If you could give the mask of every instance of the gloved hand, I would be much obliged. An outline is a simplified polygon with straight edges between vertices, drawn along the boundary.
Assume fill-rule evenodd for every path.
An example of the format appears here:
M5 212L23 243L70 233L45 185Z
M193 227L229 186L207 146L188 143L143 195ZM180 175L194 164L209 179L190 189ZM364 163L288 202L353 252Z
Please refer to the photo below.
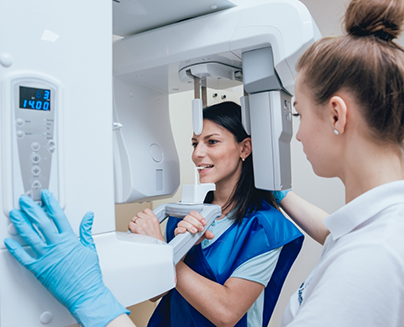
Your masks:
M280 203L283 199L288 193L289 191L290 193L291 189L286 189L288 190L280 191L274 191L272 192L274 196L276 202L279 207Z
M103 282L94 242L91 236L91 231L94 215L91 211L83 217L80 227L80 240L75 235L63 211L51 193L46 190L42 190L42 198L47 214L27 196L21 196L20 201L21 211L13 209L10 213L10 217L19 233L32 248L37 258L32 257L15 241L11 239L4 240L6 246L13 256L25 267L32 272L35 276L61 304L67 308L81 326L104 326L123 313L129 313L116 299ZM36 225L43 236L44 242L32 225Z

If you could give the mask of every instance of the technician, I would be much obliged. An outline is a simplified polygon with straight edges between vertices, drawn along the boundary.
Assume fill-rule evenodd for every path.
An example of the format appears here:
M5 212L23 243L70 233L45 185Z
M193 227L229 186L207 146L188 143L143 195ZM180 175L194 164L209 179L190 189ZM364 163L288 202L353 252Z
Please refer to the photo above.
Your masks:
M282 326L342 326L347 327L368 326L400 326L404 320L404 248L403 244L404 226L404 184L403 153L404 131L404 50L393 41L399 34L403 24L404 12L404 0L352 0L347 9L345 19L346 36L323 38L311 46L299 60L295 94L295 107L301 120L297 138L301 143L315 173L321 177L339 177L346 187L346 205L322 221L313 213L313 219L302 219L292 211L294 195L290 192L280 204L292 213L295 220L311 234L317 234L318 241L325 238L324 248L319 262L306 281L292 298L285 312ZM64 305L83 326L133 326L122 307L103 284L94 245L90 236L92 213L86 214L81 225L80 242L72 231L63 212L49 192L44 191L42 195L46 208L58 231L54 227L43 211L27 197L21 197L21 211L11 210L10 216L18 231L37 254L37 260L30 257L17 242L6 238L5 243L12 254L43 283L46 288ZM38 236L29 222L36 224L46 238L46 245ZM323 225L331 232L325 239L327 232Z

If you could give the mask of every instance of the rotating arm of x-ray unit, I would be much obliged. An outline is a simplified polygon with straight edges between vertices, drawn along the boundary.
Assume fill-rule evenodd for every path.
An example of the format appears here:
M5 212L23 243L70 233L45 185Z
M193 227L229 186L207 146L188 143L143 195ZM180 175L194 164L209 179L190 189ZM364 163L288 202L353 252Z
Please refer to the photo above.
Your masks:
M172 203L160 205L153 211L161 223L163 221L169 216L173 216L179 218L185 217L188 214L193 210L197 211L204 217L207 222L203 231L200 231L194 234L187 232L178 235L169 243L173 248L174 264L176 265L182 258L195 244L215 220L217 218L221 216L221 206L210 204L191 204Z
M322 36L306 7L297 0L274 0L250 6L238 7L221 12L192 19L144 33L139 33L114 43L114 74L117 79L128 80L169 93L187 91L191 90L192 84L199 89L198 79L208 83L215 81L214 85L222 89L230 88L238 85L242 82L248 95L244 100L244 124L250 128L252 140L255 186L260 189L271 190L283 190L291 187L290 141L292 136L291 109L291 97L294 87L296 73L295 66L299 58L308 47ZM202 101L197 95L192 108L194 130L198 135L202 128ZM194 40L194 42L183 42L183 40Z
M255 186L260 189L278 191L291 188L291 168L290 145L292 134L291 94L284 88L275 68L272 46L264 47L242 52L242 68L216 63L198 63L180 70L179 75L181 81L186 82L190 79L194 79L195 98L192 103L193 128L195 134L199 135L202 131L203 126L202 109L202 102L200 98L199 85L201 79L206 83L207 78L217 78L243 81L246 96L241 98L242 114L242 123L252 140Z

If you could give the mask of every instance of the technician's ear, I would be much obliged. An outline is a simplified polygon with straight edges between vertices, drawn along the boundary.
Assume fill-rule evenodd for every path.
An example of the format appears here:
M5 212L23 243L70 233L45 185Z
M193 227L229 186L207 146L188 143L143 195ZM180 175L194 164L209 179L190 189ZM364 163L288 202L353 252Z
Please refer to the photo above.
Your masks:
M251 154L252 150L252 145L251 138L246 138L239 144L241 145L240 152L240 157L245 159L246 158Z
M330 99L329 104L329 118L331 122L334 133L338 135L344 133L345 131L347 120L347 104L344 98L339 96L334 96Z

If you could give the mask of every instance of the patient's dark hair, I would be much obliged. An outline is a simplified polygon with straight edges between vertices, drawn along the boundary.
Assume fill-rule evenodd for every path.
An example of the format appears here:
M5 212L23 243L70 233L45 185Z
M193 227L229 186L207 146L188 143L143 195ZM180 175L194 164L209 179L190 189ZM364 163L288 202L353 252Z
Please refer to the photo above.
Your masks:
M239 224L246 215L253 213L261 208L261 199L265 200L269 204L278 209L272 192L268 191L258 190L254 185L254 178L252 160L252 154L245 159L242 165L242 170L237 184L232 194L227 203L222 207L223 212L232 205L234 205L230 219L235 219ZM241 110L240 106L233 102L223 102L203 109L203 118L223 127L232 133L238 143L249 137L242 125L241 118ZM213 200L213 192L209 192L205 200L206 203L211 203ZM273 167L268 167L269 170Z

